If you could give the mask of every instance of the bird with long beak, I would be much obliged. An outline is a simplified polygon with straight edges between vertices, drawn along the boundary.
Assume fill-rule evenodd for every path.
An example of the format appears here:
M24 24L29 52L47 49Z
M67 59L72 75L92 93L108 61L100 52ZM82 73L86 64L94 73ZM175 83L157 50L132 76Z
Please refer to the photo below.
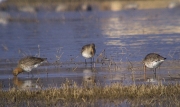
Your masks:
M150 53L146 55L143 61L144 65L144 72L146 72L146 67L153 69L155 76L156 78L156 68L160 66L165 60L167 58L162 57L162 56L156 53Z
M20 73L25 72L23 71L27 72L30 72L32 69L37 67L44 62L47 61L47 58L41 58L30 56L26 56L28 57L25 57L19 60L17 67L13 70L13 75L16 76Z

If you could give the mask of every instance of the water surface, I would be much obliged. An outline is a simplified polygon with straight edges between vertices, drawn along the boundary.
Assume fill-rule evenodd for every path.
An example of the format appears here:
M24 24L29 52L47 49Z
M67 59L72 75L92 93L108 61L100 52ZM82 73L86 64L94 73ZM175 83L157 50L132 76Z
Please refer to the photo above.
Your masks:
M16 11L6 11L10 14L11 20L1 24L0 27L0 41L1 45L0 58L0 73L1 71L0 79L2 88L6 89L14 87L20 88L24 87L33 88L46 88L50 86L59 86L68 79L75 81L79 84L83 84L84 81L93 84L99 82L103 84L109 84L113 82L119 82L126 85L130 84L155 83L155 84L159 81L165 84L168 80L174 82L179 81L179 71L178 63L179 65L180 35L180 21L179 17L180 13L179 9L153 9L149 10L125 10L116 12L108 11L72 12L66 12L40 11L33 14ZM28 55L39 56L48 58L48 63L44 64L40 67L33 70L33 77L26 72L21 74L16 78L13 77L12 72L20 58ZM148 70L146 80L142 67L142 61L146 54L151 52L156 52L167 58L167 61L162 64L161 68L156 71L158 76L155 80L152 70ZM85 66L83 58L80 53L82 46L89 43L95 43L96 47L95 63L95 67L89 63Z

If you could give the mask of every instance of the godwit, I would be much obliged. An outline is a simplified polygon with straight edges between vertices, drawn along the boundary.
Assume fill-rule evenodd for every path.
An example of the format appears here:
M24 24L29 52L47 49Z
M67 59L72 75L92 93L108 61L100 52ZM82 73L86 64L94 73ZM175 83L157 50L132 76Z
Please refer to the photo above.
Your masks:
M19 60L17 67L13 70L13 75L16 76L20 73L24 71L29 72L34 68L38 67L38 66L47 60L47 58L41 58L30 56L26 56L28 57L25 57Z
M150 53L147 55L146 56L143 61L144 65L144 71L146 71L146 67L153 69L153 70L156 78L156 68L160 66L164 61L166 58L165 58L158 54L154 53Z

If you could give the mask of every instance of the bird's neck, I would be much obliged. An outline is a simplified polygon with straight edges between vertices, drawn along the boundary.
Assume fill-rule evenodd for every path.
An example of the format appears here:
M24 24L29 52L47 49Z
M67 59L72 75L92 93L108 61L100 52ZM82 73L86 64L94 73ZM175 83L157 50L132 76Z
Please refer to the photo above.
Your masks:
M18 72L18 74L24 71L22 68L18 67L16 69Z

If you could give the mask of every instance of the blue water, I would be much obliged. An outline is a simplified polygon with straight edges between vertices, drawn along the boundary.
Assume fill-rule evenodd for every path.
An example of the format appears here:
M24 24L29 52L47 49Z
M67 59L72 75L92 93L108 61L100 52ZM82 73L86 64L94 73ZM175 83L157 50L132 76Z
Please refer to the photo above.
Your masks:
M126 10L115 12L109 11L73 12L52 12L40 11L34 14L15 11L6 12L10 14L11 20L0 24L0 73L1 71L0 79L7 83L3 86L8 89L13 83L13 78L12 71L17 64L18 60L24 56L30 55L44 57L48 58L48 64L46 64L33 71L34 76L34 80L26 73L19 74L17 79L22 81L31 80L35 82L40 78L44 87L48 87L52 83L50 80L59 85L67 79L73 80L81 84L84 79L89 81L88 77L93 82L100 82L104 84L109 84L113 82L120 82L124 84L130 84L134 83L132 69L128 70L130 63L127 62L138 62L135 74L135 79L140 83L144 83L143 78L142 65L140 64L145 55L151 52L156 52L167 58L169 62L176 60L179 60L180 56L180 18L179 20L180 13L179 9L153 9L149 10ZM89 43L95 43L96 47L95 62L104 49L104 57L114 62L114 65L110 66L110 62L104 65L100 63L96 64L95 71L90 68L90 70L83 72L88 68L89 70L90 64L86 68L84 64L84 59L80 54L82 46ZM174 70L168 70L169 64L162 64L162 68L159 72L162 78L169 80L168 73L173 74L178 74L178 69ZM153 78L153 73L149 70L149 78ZM119 69L114 69L116 62ZM122 67L120 63L126 63ZM89 77L85 75L88 72ZM177 77L177 81L179 81L179 77Z
M81 56L80 51L83 45L90 43L95 43L97 52L96 53L97 57L105 48L107 56L112 57L117 61L121 60L126 61L128 59L132 61L141 61L147 53L152 52L156 52L168 58L168 52L175 50L179 50L180 42L179 29L180 21L179 17L180 13L178 10L158 9L160 10L155 9L153 10L135 10L137 11L128 10L117 12L108 12L110 11L103 12L99 11L91 12L65 12L61 13L53 12L41 12L34 14L26 14L22 12L13 13L9 12L13 20L9 22L5 25L0 25L0 34L1 36L0 43L6 46L8 49L7 51L1 50L1 59L18 59L24 55L38 55L40 48L40 56L48 58L51 62L57 60L56 55L58 55L57 50L61 48L59 54L62 54L61 61L64 62L71 60L71 58L75 58L77 62L84 61ZM26 21L22 20L26 18Z

